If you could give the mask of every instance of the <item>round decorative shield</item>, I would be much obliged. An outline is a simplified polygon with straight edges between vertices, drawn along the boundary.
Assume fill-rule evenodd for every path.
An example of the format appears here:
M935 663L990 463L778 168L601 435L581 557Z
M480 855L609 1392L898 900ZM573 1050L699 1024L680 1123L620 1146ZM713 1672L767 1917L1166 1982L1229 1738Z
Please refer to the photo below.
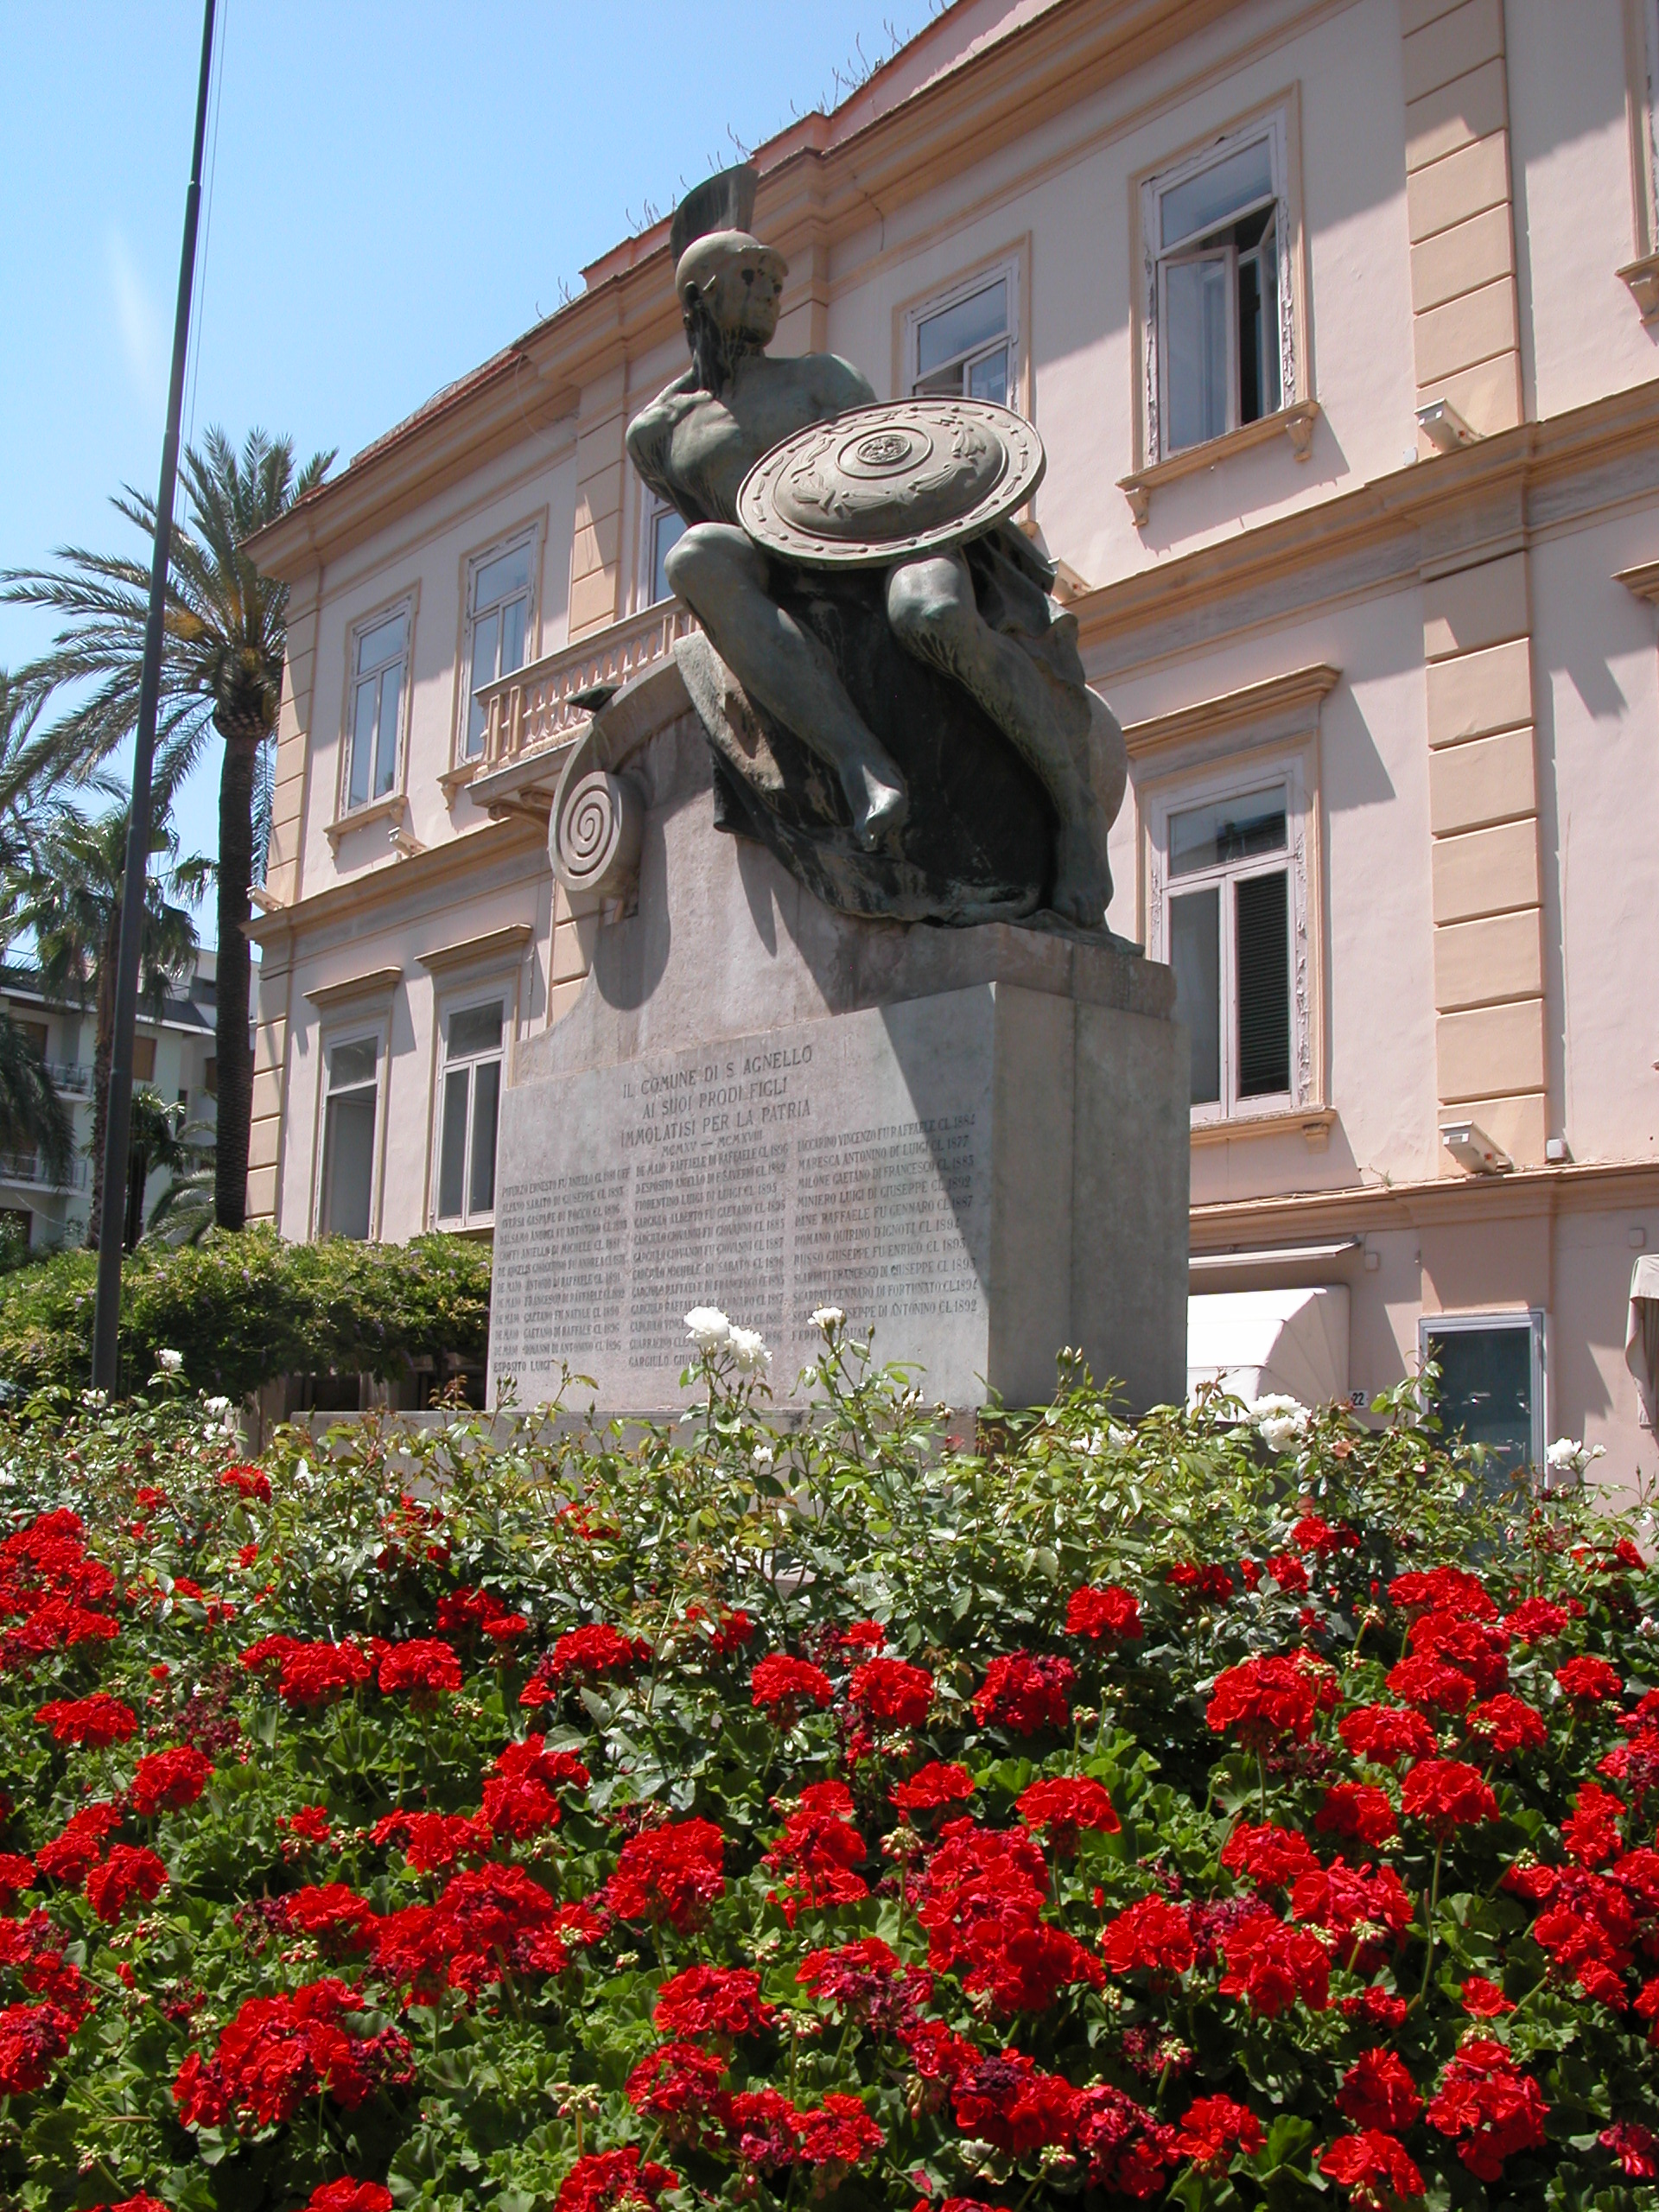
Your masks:
M803 429L773 447L749 470L738 495L738 519L763 550L808 565L868 568L963 542L990 528L1031 497L1043 476L1046 456L1034 428L1007 408L975 399L918 397L868 406Z

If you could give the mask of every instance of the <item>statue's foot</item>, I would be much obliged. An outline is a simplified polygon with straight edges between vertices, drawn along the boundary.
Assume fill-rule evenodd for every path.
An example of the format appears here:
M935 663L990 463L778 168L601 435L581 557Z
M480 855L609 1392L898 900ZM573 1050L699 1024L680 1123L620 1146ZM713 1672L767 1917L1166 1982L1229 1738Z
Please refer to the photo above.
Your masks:
M1056 877L1050 904L1052 911L1080 928L1092 930L1102 927L1111 893L1111 880L1109 868L1088 823L1063 823L1058 835Z
M895 840L909 815L909 798L902 781L883 776L866 764L850 770L845 782L857 838L864 849L873 851Z

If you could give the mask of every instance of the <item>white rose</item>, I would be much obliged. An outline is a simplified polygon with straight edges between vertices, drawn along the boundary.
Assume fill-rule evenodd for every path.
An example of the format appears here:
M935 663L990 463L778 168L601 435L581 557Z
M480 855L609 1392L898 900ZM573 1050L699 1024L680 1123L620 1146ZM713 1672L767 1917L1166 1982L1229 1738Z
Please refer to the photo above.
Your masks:
M184 1357L181 1352L168 1348L162 1348L157 1351L156 1357L158 1369L163 1373L170 1376L178 1374L181 1370Z
M843 1310L836 1306L826 1305L815 1309L810 1318L811 1325L827 1333L831 1329L842 1324L846 1319Z
M231 1409L231 1400L226 1395L213 1395L204 1400L204 1412L213 1419L222 1419L229 1414Z
M1249 1407L1248 1417L1270 1450L1278 1452L1288 1449L1304 1433L1311 1418L1308 1409L1293 1397L1281 1394L1266 1394Z
M743 1371L753 1372L763 1370L770 1365L771 1356L760 1332L731 1325L727 1340L737 1366Z
M765 1444L755 1446L752 1456L753 1464L757 1470L767 1469L772 1466L774 1460L774 1454L772 1447Z
M732 1326L727 1316L718 1309L709 1306L696 1306L684 1315L684 1324L696 1347L700 1351L711 1351L728 1343L732 1334Z

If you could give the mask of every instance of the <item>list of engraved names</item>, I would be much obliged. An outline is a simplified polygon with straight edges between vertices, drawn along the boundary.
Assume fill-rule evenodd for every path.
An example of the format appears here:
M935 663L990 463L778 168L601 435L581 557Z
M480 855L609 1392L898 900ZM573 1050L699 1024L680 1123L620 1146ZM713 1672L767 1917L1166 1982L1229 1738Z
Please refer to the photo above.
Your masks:
M492 1363L496 1378L515 1377L522 1399L556 1382L562 1364L613 1383L635 1403L642 1384L670 1389L685 1359L684 1313L710 1303L763 1333L774 1352L774 1380L786 1389L812 1344L805 1320L816 1306L838 1304L858 1323L875 1322L883 1356L901 1357L909 1331L976 1334L984 1315L982 1276L988 1208L976 1086L954 1085L956 1110L919 1112L885 1037L856 1016L781 1036L586 1073L535 1087L535 1125L506 1131L496 1209ZM529 1108L531 1096L509 1094L509 1108Z

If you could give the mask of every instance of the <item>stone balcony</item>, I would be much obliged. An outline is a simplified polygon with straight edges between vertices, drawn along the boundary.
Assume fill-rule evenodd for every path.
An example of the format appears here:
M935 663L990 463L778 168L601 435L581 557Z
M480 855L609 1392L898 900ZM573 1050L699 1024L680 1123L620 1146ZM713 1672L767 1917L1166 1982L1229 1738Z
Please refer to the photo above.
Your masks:
M669 600L594 632L478 690L486 714L481 757L443 779L452 791L467 786L476 803L493 816L520 814L547 819L557 777L571 743L587 722L596 690L614 690L651 667L696 626L688 608Z

